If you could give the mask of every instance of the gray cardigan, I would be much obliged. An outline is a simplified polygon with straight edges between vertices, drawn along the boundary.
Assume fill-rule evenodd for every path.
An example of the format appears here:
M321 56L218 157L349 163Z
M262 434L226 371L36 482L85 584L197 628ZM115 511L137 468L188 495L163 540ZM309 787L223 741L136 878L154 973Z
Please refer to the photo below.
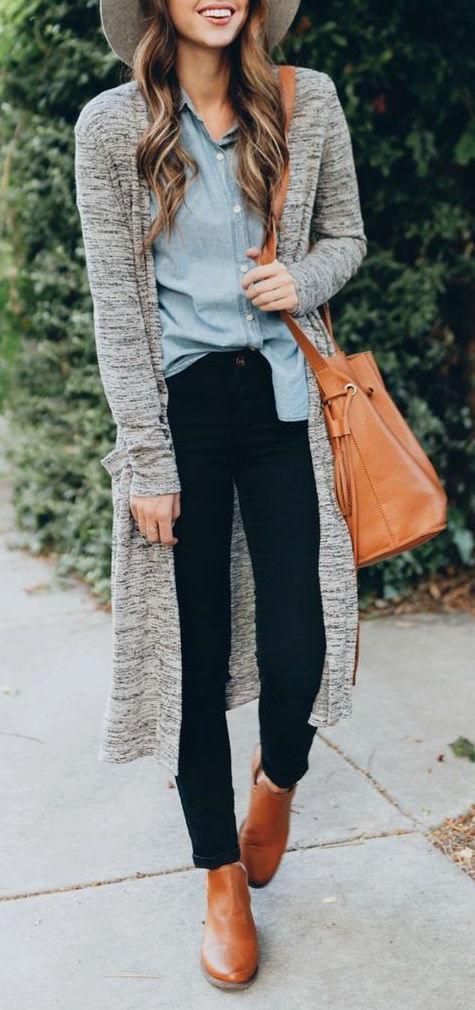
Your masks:
M177 774L181 712L181 644L172 545L150 544L137 528L130 511L129 494L149 495L181 490L167 417L168 394L162 366L162 335L152 250L143 258L140 246L150 221L148 187L135 167L135 146L148 121L147 105L134 80L99 93L83 107L76 124L76 191L94 312L94 329L99 369L106 397L117 426L116 444L101 461L110 475L113 507L111 588L113 613L113 645L112 668L99 755L101 759L123 763L150 753L172 773ZM299 321L308 336L326 356L334 349L317 308L339 290L357 270L367 250L349 130L333 81L327 74L307 68L297 68L295 110L289 134L290 182L281 222L277 253L295 279L300 301ZM333 724L351 714L354 667L358 625L357 578L348 528L340 511L334 490L333 457L315 379L306 361L309 390L309 440L318 494L321 536L318 566L327 642L322 681L309 718L311 725ZM235 489L231 558L232 644L226 702L229 709L259 696L259 677L255 654L255 613L252 568Z

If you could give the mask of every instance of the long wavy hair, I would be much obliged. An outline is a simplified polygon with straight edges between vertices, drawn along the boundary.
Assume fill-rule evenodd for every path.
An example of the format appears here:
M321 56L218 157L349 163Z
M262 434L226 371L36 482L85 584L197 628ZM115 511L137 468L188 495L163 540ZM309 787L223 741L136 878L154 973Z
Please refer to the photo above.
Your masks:
M269 0L250 0L248 16L238 36L229 46L230 74L230 99L238 126L236 145L236 180L242 191L247 206L256 212L264 224L264 235L275 226L272 204L279 180L290 159L285 134L285 114L278 80L268 53L266 26ZM147 249L163 229L170 236L177 211L184 198L187 183L186 168L191 168L190 183L199 170L195 159L185 150L180 141L180 126L178 104L181 96L180 83L175 70L176 32L168 10L167 0L142 0L145 14L151 21L137 48L131 75L137 82L150 110L150 124L140 138L136 151L137 168L155 195L159 211L145 236L143 251Z

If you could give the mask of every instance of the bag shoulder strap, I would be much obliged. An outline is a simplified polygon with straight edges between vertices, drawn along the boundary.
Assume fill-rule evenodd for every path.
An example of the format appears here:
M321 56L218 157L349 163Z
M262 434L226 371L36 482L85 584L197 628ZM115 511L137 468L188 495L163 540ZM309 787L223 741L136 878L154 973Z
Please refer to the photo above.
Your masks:
M295 99L295 67L290 65L279 65L278 69L279 73L279 78L285 116L285 132L287 137L292 119ZM288 165L282 175L278 191L274 203L274 209L277 219L280 220L288 188L289 174L289 167Z
M292 119L295 101L296 81L295 66L291 65L282 64L278 66L279 79L285 114L285 131L287 136ZM288 189L289 175L289 164L282 175L278 191L275 198L274 207L276 218L280 220ZM272 261L276 256L277 235L270 233L267 238L261 259L261 263ZM339 350L334 337L329 304L326 302L318 309L332 340L335 351ZM288 318L284 317L294 336L297 339L296 328L302 334L308 345L312 346L298 325L294 322L294 318L287 314ZM302 345L302 341L297 341Z
M280 64L278 68L281 89L284 103L286 127L286 132L288 132L292 117L295 100L296 78L295 71L295 67L291 65L284 65Z

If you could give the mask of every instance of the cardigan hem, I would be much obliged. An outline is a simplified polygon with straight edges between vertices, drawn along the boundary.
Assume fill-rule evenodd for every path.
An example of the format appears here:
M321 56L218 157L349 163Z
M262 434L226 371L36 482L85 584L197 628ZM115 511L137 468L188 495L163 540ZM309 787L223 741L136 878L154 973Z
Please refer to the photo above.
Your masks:
M104 746L98 751L98 762L105 764L124 765L143 758L150 757L158 764L173 775L178 775L178 762L165 757L161 752L160 746L152 741L138 743L133 747L128 747L127 752L121 752L116 749L110 751ZM308 720L308 724L316 728L336 725L340 720L351 718L352 711L344 710L331 716L321 717L312 714ZM258 696L242 701L236 701L225 710L229 711L253 700L257 700Z

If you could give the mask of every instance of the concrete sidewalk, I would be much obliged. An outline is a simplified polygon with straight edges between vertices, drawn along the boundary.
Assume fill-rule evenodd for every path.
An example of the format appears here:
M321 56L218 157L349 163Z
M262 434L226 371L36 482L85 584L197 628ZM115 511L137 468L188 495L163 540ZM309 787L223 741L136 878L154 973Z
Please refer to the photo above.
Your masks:
M217 1007L234 997L210 986L197 968L204 915L204 871L194 869L179 799L165 770L148 758L121 767L99 763L97 754L110 665L110 618L77 583L58 587L53 565L17 550L7 483L3 479L0 554L2 566L0 708L1 841L0 900L1 946L0 988L2 1010L170 1010ZM252 891L253 909L260 935L261 959L257 982L237 997L255 1010L464 1010L473 1002L475 893L471 878L430 843L425 832L449 815L461 814L475 798L475 765L454 756L448 744L461 735L474 739L473 620L463 615L425 616L362 622L361 657L352 719L318 732L311 754L311 766L296 794L288 853L270 887ZM250 756L257 732L257 702L230 712L238 819L247 806Z

